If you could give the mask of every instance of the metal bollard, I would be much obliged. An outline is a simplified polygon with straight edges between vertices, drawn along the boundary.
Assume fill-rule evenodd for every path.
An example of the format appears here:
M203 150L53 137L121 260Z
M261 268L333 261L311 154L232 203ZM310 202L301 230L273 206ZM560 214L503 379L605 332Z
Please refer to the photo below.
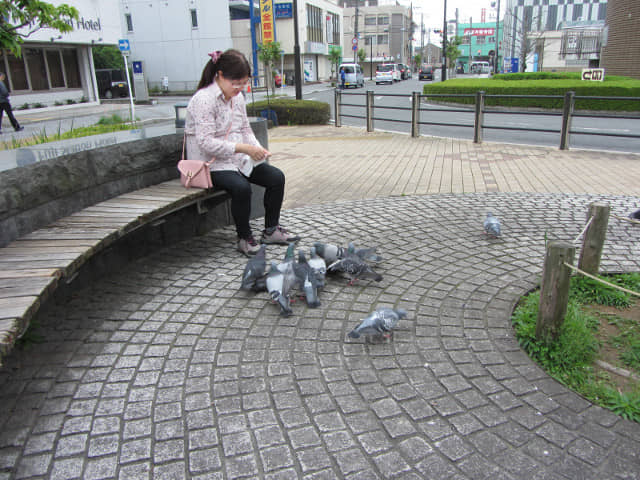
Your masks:
M367 91L366 102L366 114L367 132L373 132L374 130L373 112L374 104L374 91Z
M419 137L420 135L419 123L420 119L420 92L412 92L412 116L411 133L412 137Z
M340 112L341 96L341 92L340 90L336 88L335 91L334 103L335 121L335 126L337 127L341 127Z
M476 94L475 105L474 128L474 143L482 143L483 123L484 103L484 99L485 91L477 91Z
M563 109L562 121L561 134L560 145L560 149L563 150L569 149L570 133L571 124L572 116L574 110L575 100L575 92L570 91L565 93Z

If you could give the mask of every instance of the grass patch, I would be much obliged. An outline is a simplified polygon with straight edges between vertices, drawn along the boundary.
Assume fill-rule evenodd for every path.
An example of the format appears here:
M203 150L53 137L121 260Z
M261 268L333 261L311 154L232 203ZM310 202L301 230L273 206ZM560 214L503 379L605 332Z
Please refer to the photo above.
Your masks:
M640 423L640 382L628 377L615 375L597 366L596 360L600 360L620 368L624 368L636 376L640 376L640 306L630 295L583 277L572 278L567 313L556 342L545 343L536 340L535 333L540 293L535 292L523 297L514 312L512 322L520 345L547 373L568 387L596 404L609 409L624 418ZM608 277L609 281L636 291L640 280L640 274L635 273Z
M10 140L0 142L0 150L7 150L36 145L68 139L85 137L118 131L135 129L136 125L132 123L125 123L119 116L115 114L109 117L102 117L96 124L84 127L71 128L69 131L62 133L59 126L58 132L51 134L47 133L44 129L39 133L31 137L21 138L12 137Z

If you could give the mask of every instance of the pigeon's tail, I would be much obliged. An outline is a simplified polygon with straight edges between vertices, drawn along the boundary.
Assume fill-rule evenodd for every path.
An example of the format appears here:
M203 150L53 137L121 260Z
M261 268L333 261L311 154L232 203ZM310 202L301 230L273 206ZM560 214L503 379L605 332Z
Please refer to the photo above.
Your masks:
M633 212L629 215L629 218L637 220L640 220L640 209L637 210Z
M278 295L277 300L277 301L281 308L280 315L286 317L290 316L293 313L290 307L290 302L288 298L283 295Z
M351 338L359 338L360 336L360 335L355 329L350 332L349 332L348 336Z
M382 275L378 274L375 274L375 276L373 278L374 281L379 282L383 279Z
M266 275L257 279L254 284L252 288L252 291L257 292L267 291L266 282Z

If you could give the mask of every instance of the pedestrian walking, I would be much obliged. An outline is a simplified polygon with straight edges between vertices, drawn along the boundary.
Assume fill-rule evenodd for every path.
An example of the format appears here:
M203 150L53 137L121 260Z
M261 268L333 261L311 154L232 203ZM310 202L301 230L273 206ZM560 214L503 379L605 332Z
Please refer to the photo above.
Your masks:
M341 89L345 89L346 75L346 73L344 67L341 67L340 69Z
M285 178L282 171L265 161L271 153L258 142L248 121L245 99L240 93L249 83L251 68L244 55L237 50L231 49L224 52L217 51L209 54L211 58L205 65L197 91L189 101L185 124L185 130L188 159L208 161L215 158L210 167L213 185L227 191L231 197L231 210L238 238L237 249L245 255L254 255L261 249L253 236L250 224L251 197L252 193L251 184L256 184L264 187L265 228L262 233L261 242L266 243L286 244L299 240L298 236L294 235L279 225L280 212L284 195Z
M0 71L0 135L2 132L1 128L3 116L5 110L12 125L16 132L18 132L24 129L24 127L20 126L18 122L15 118L12 111L12 107L9 100L9 90L5 83L6 77L5 73Z

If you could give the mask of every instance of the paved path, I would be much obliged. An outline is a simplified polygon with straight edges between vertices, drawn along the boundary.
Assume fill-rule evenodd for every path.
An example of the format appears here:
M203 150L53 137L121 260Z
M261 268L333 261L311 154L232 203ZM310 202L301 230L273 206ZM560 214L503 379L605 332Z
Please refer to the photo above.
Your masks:
M541 270L545 238L574 240L584 225L587 205L594 200L610 202L614 214L625 215L640 203L637 181L640 157L472 143L384 134L367 135L356 129L282 127L269 132L274 164L286 170L288 187L283 223L305 236L299 245L306 249L316 240L379 246L385 258L378 268L385 278L379 284L330 278L317 310L296 302L293 316L283 319L264 294L248 294L237 289L245 260L232 251L233 228L223 228L142 259L78 292L67 305L49 307L38 317L44 342L14 352L0 371L0 478L169 479L191 478L346 479L398 478L403 479L640 479L640 426L596 407L548 377L519 349L510 325L509 316L520 295L536 286ZM640 271L639 229L627 223L611 220L602 267L608 271ZM370 344L346 338L346 333L374 307L399 306L410 312L389 344ZM496 241L482 235L481 220L488 209L501 217L505 234ZM267 257L281 259L285 247L271 247Z

